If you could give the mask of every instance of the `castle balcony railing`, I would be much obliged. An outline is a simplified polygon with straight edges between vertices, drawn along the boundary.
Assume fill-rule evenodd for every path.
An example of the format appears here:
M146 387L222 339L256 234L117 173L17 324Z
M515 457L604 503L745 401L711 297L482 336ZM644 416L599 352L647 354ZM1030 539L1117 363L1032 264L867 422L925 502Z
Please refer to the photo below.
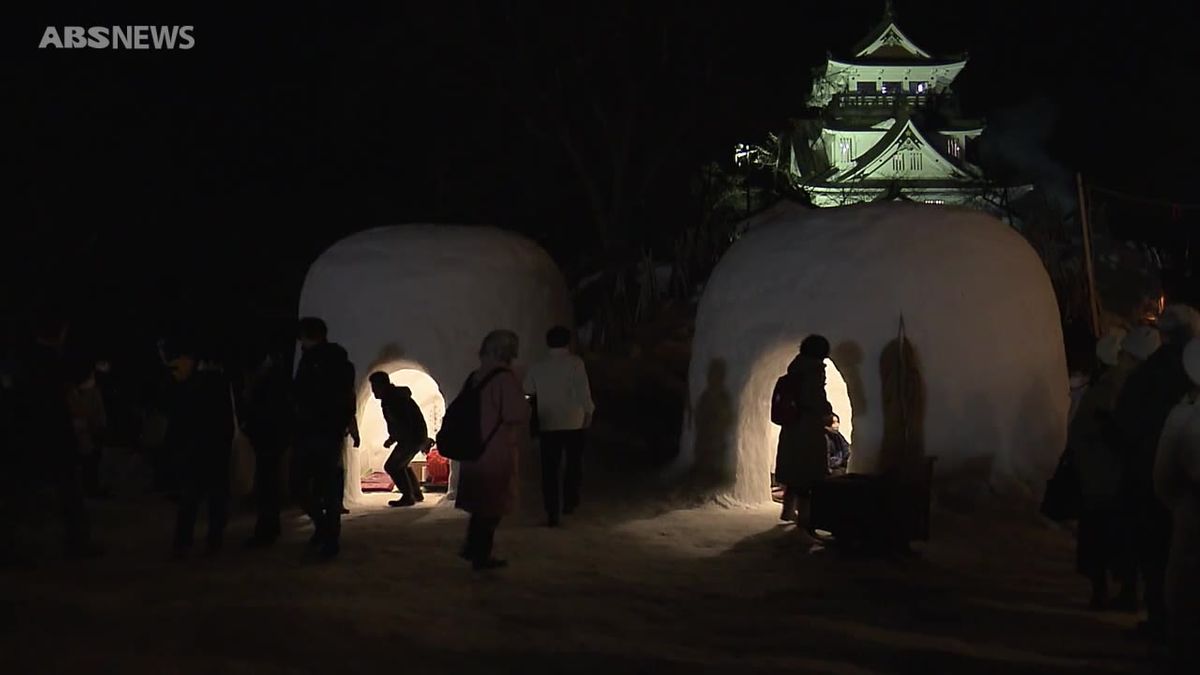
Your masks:
M927 94L877 94L843 93L834 95L832 105L840 107L876 108L894 108L899 101L903 100L911 107L917 108L925 106L932 98Z

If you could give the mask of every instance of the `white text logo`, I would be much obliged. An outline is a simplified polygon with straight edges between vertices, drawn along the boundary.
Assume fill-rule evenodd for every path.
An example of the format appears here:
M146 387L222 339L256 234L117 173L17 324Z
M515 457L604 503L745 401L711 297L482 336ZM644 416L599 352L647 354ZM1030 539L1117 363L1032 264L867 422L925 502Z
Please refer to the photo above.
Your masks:
M79 49L188 50L194 47L193 26L152 26L144 25L128 26L65 26L60 30L54 26L46 27L38 48Z

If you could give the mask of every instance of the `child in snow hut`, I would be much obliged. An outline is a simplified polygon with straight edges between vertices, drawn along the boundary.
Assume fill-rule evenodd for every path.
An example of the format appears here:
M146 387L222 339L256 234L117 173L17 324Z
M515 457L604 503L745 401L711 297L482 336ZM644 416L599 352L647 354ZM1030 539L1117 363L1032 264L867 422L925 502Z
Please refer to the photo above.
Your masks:
M851 451L850 442L839 432L840 417L834 413L829 416L825 431L827 447L828 467L830 475L841 475L846 473Z

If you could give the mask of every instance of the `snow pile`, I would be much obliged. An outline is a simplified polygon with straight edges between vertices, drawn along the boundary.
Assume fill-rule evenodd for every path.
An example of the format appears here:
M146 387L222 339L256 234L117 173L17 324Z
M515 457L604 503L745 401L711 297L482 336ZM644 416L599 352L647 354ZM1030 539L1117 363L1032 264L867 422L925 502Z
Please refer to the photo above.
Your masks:
M322 317L329 325L330 339L347 348L359 381L359 418L372 406L378 406L366 390L366 377L373 371L419 370L431 376L447 403L456 396L465 378L477 365L479 343L489 331L502 328L515 331L522 341L518 369L545 354L545 331L557 324L570 325L570 307L565 283L557 266L544 250L526 238L494 228L440 225L403 225L371 229L343 239L324 252L309 269L301 294L299 315ZM350 497L360 495L359 474L367 469L369 451L347 451L347 486ZM375 447L383 438L363 438L364 446Z
M690 412L683 429L681 464L690 465L703 447L702 462L721 462L732 499L751 503L768 499L778 429L769 422L769 399L773 386L807 334L825 334L833 346L831 380L844 377L849 407L853 409L853 471L870 472L877 467L883 435L881 356L886 345L897 338L901 315L917 358L926 401L923 438L926 454L936 456L938 476L1039 489L1051 471L1065 442L1069 389L1059 314L1051 283L1038 256L1019 234L991 217L975 211L897 203L814 210L785 202L756 219L715 270L699 306L690 371ZM704 409L714 401L727 401L728 414ZM712 429L712 419L728 419L727 428ZM714 383L712 372L724 375Z

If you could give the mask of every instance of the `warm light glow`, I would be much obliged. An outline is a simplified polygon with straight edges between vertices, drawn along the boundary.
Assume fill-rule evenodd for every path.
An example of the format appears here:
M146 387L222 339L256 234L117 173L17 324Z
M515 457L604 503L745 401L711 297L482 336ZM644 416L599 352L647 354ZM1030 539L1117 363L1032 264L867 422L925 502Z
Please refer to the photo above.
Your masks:
M826 395L834 412L840 419L839 430L853 445L853 412L846 382L840 372L830 359L826 359ZM773 450L777 448L780 428L771 423L768 427L769 440L768 447ZM777 370L781 374L786 371L787 361ZM793 356L794 352L788 355L788 363Z
M826 359L826 395L832 406L835 414L840 417L840 432L848 439L852 439L853 423L853 412L850 401L847 385L841 374L831 360Z
M388 436L387 428L379 401L371 394L369 382L364 382L359 398L359 426L362 443L360 450L361 455L360 473L364 474L381 470L392 449L382 447ZM429 436L434 437L440 428L445 409L445 400L436 382L425 372L412 368L400 368L389 372L390 381L395 385L409 387L425 418Z

